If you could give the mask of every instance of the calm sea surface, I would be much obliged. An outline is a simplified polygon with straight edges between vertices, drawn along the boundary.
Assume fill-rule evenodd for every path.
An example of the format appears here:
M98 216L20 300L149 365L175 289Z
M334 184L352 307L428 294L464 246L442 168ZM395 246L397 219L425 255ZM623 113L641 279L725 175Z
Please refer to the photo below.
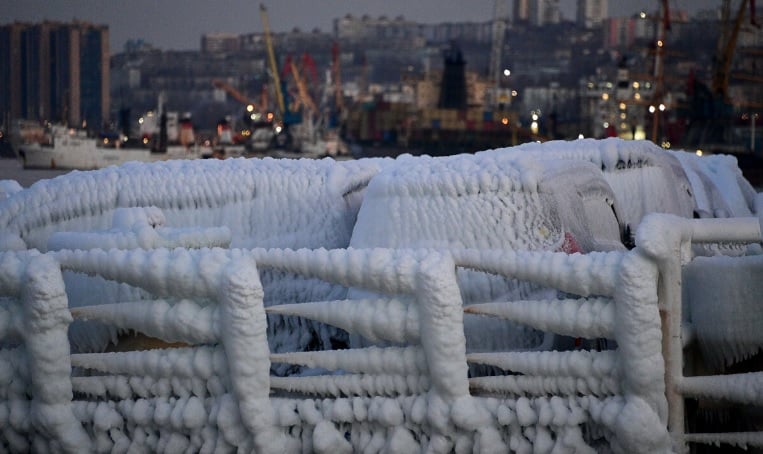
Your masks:
M8 158L6 159L0 159L0 180L10 179L15 180L24 187L28 187L37 181L44 179L49 179L70 172L69 170L41 170L35 169L27 170L23 169L21 162L15 159Z

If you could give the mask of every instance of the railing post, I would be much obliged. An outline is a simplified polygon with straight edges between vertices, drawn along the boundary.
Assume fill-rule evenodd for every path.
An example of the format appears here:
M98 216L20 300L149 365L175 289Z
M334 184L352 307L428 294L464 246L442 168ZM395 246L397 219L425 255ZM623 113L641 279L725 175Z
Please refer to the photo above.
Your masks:
M671 215L659 214L651 214L642 221L637 234L636 245L655 261L659 270L657 292L662 328L662 350L665 367L665 394L668 405L667 425L677 451L683 452L687 449L684 441L685 425L685 404L684 399L678 388L683 376L682 303L682 266L685 256L688 260L688 249L691 239L691 221Z
M222 341L226 354L233 394L237 401L242 422L247 431L253 436L255 452L278 453L285 451L285 435L274 426L270 397L270 354L267 338L267 323L263 300L264 293L254 259L250 257L244 257L230 262L227 267L219 289L219 299L221 307Z
M665 375L666 397L668 401L668 429L672 434L676 448L683 452L686 448L683 439L685 427L685 404L683 396L678 389L678 385L683 377L683 343L681 335L682 313L682 280L680 250L682 245L678 244L674 256L664 258L660 266L660 276L658 286L658 299L661 303L661 313L663 332L663 354L665 358Z
M426 356L433 392L447 401L469 395L468 372L466 357L466 340L463 327L463 306L457 281L454 261L449 256L434 253L421 260L418 276L416 294L420 315L419 319L421 343Z
M21 330L28 357L28 364L33 396L31 405L32 419L36 428L57 441L64 452L78 453L91 451L92 447L91 441L72 411L71 359L67 330L72 320L60 267L51 257L40 255L31 258L22 277L21 297L24 325Z

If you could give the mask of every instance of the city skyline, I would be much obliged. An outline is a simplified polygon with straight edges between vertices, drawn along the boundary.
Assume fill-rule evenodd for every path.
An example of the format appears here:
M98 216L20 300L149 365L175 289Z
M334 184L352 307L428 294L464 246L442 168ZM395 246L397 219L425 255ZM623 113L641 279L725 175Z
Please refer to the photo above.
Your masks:
M199 48L201 36L207 33L254 33L262 31L258 2L231 0L209 2L201 0L167 1L136 0L121 2L103 2L95 0L46 1L42 0L0 0L0 10L4 11L2 25L16 21L29 22L81 20L109 26L111 53L119 53L128 39L139 39L165 50L191 50ZM319 2L307 0L287 0L279 2L265 0L271 28L275 31L287 31L297 28L307 31L317 28L331 33L334 19L348 15L378 17L384 15L393 18L401 15L407 19L421 23L487 21L492 17L494 0L471 1L466 8L464 1L446 0L407 1L401 0L389 0L385 2L366 0L326 0ZM659 6L656 0L610 0L609 10L610 16L628 16L642 10L653 11ZM671 1L672 8L694 11L719 6L717 0ZM560 9L564 18L574 19L576 0L560 0Z

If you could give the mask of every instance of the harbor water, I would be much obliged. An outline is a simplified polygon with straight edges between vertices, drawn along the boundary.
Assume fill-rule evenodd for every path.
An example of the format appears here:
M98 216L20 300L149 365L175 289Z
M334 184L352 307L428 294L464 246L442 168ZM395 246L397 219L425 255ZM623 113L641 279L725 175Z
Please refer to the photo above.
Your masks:
M70 172L70 170L40 169L24 169L21 161L11 158L0 159L0 180L16 180L19 184L25 188L40 180L53 178L60 175Z

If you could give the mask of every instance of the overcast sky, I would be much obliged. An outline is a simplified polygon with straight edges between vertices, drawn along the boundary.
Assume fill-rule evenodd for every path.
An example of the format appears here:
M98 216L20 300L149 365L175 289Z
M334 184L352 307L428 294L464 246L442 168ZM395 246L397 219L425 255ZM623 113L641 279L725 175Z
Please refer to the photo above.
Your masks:
M240 0L0 0L0 25L16 21L38 22L44 20L68 21L75 19L109 25L112 52L119 52L127 39L140 38L162 49L199 49L201 34L215 32L247 33L262 31L258 1ZM327 32L332 30L333 19L349 14L394 17L401 15L408 19L425 23L456 21L487 21L492 17L494 0L272 0L263 2L267 6L271 29L275 31L286 31L298 27L304 30L320 29ZM610 16L627 16L642 10L655 11L658 7L658 0L610 0ZM720 6L721 0L670 0L671 8L695 10ZM560 0L563 16L573 19L576 0Z

